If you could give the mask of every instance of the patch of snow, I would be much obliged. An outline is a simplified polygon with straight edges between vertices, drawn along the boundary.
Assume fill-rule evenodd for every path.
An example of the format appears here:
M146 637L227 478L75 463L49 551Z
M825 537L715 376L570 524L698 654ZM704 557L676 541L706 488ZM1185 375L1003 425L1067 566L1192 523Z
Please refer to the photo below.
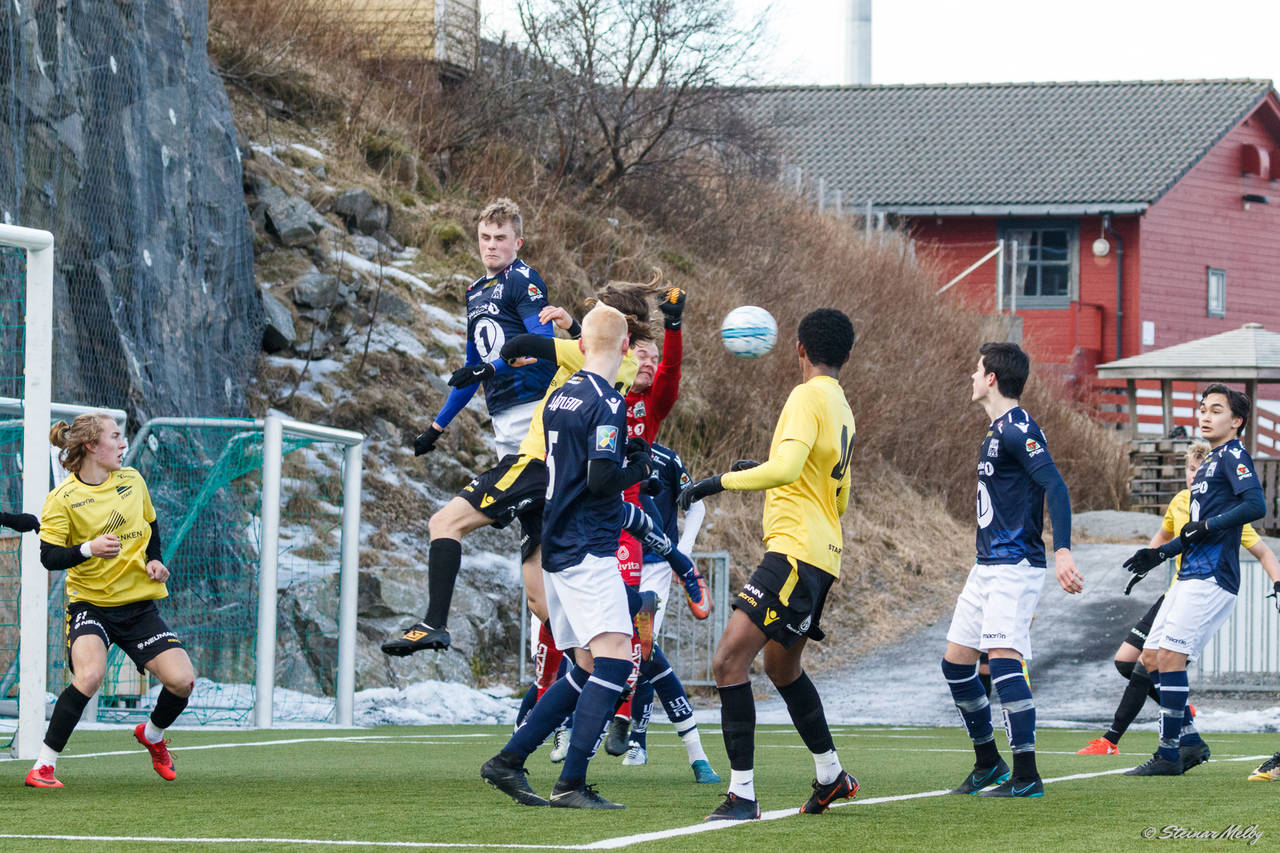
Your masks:
M466 340L464 335L447 331L434 326L429 329L430 334L443 345L461 351L465 350Z
M275 146L265 146L251 142L250 145L251 150L258 154L265 156L272 161L280 165L286 165L274 152Z
M422 289L431 294L436 294L436 288L431 285L424 279L393 266L381 265L369 261L359 256L340 249L330 250L329 255L330 259L344 266L375 277L379 275L400 281L414 287Z
M437 306L419 302L419 306L433 321L442 326L456 329L460 331L465 331L467 325L465 316L449 312Z
M425 681L402 688L376 688L358 692L355 696L355 718L360 725L371 726L375 725L490 724L513 724L520 702L504 689L504 696L496 696L453 682Z
M299 143L290 143L288 147L293 149L307 156L317 160L324 161L325 157L324 153L312 147Z
M388 323L382 323L375 327L369 339L369 351L374 352L396 351L417 359L421 359L426 356L426 349L410 331L402 327Z

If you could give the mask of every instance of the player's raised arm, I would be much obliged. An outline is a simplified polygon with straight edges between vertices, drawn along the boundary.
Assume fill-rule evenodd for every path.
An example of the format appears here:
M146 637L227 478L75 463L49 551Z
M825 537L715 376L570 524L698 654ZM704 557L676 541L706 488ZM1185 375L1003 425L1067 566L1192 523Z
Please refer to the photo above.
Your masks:
M4 526L19 532L39 532L40 524L38 517L28 513L14 513L0 512L0 526Z

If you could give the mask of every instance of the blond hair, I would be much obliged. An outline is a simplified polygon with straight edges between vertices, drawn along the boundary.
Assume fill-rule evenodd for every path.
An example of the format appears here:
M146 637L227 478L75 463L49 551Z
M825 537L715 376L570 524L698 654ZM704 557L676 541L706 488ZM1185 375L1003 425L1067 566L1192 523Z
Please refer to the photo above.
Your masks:
M1185 460L1187 465L1194 464L1198 466L1207 458L1211 451L1211 447L1208 441L1201 438L1196 438L1190 442L1185 453Z
M88 447L98 441L103 431L104 422L114 424L114 419L106 412L92 412L78 415L70 425L60 420L51 427L48 439L52 445L61 449L58 458L60 465L69 472L78 473L88 453Z
M628 334L628 323L626 317L616 309L602 303L597 305L587 313L582 322L582 339L584 350L589 355L594 353L620 349Z
M519 207L516 202L503 196L490 203L483 208L477 218L477 223L490 223L500 227L511 222L516 238L522 238L522 219Z

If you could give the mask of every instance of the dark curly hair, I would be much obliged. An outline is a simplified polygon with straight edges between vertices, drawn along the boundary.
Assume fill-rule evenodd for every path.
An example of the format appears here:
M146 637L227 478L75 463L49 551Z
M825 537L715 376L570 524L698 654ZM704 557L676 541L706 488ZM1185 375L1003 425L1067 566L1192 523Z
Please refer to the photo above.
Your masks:
M804 346L808 359L812 364L826 366L838 369L846 363L854 343L854 329L849 317L838 309L816 309L804 317L799 324L797 334L799 342Z

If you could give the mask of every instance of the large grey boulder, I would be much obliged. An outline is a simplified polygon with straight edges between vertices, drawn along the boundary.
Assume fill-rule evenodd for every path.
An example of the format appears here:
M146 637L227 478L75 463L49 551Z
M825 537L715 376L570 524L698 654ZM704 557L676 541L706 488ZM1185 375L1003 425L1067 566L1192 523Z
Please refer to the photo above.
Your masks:
M270 354L292 346L296 338L296 332L291 313L285 305L269 293L263 291L261 295L266 318L263 336L263 349Z
M0 87L0 220L51 231L55 238L54 400L123 407L138 421L157 415L241 415L246 409L244 394L262 338L263 308L253 280L253 238L244 201L237 137L225 91L206 54L207 12L205 0L156 0L143 4L83 0L73 3L6 3L0 22L7 78ZM0 298L9 298L12 279L0 279Z
M265 210L266 223L285 247L293 248L313 245L316 241L316 235L324 223L323 217L304 199L287 195L279 187L267 186L259 194L259 199Z

